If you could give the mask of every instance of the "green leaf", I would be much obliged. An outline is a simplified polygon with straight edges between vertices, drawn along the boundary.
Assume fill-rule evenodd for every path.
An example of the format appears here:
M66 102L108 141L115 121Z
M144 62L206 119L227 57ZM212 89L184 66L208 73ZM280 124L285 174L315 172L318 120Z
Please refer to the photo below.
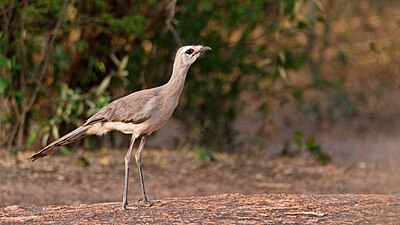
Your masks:
M125 70L126 67L128 62L129 58L128 56L124 56L122 59L118 69L121 70Z
M111 59L118 68L121 63L119 59L115 56L116 55L112 53L111 55L110 53L110 57Z
M287 14L291 15L294 11L296 2L298 1L296 0L285 0L281 2L283 3L281 4L284 4L284 13Z
M312 2L316 7L319 12L324 12L324 8L323 5L320 0L313 0Z
M17 60L15 55L13 55L10 60L11 68L11 73L12 75L16 75L19 70L20 70L22 66L21 65L17 63Z
M3 93L5 95L7 93L9 85L10 82L6 79L2 77L0 77L0 94Z
M67 147L63 146L61 146L60 149L61 153L65 154L63 155L67 155L71 152L70 151Z
M108 104L110 102L111 98L110 96L102 96L96 103L96 108L101 108Z
M4 32L0 31L0 53L4 53L5 52L8 45L8 34L7 34Z
M49 132L47 129L43 129L48 131L44 132L42 139L42 146L46 146L47 144L47 142L49 138L50 133ZM45 127L48 128L48 126Z
M80 157L79 157L77 161L73 164L77 167L82 168L87 168L91 165L90 164L89 160L82 156Z
M211 162L216 160L216 159L213 153L210 149L202 148L201 148L196 151L196 156L199 160L204 161Z
M19 152L20 152L21 149L19 147L15 147L11 149L11 154L15 157L17 157Z
M96 89L96 93L95 91L96 96L98 96L102 95L109 86L110 85L111 77L110 75L109 75L105 77L100 84Z
M106 68L105 64L101 61L97 61L95 65L96 65L96 67L101 73L105 73L106 72Z
M59 136L58 127L55 125L53 125L51 131L52 129L52 134L55 139L57 139L61 136Z
M296 145L299 150L302 149L303 145L303 132L299 130L296 130L294 133L294 137Z
M14 92L14 95L18 104L20 104L23 100L24 98L25 100L25 96L22 91L18 90Z
M306 21L299 21L297 24L297 28L301 30L304 29L305 29L310 26L309 25Z
M330 155L324 152L322 152L318 157L318 158L322 163L327 164L331 162L332 160Z
M37 133L36 131L32 131L29 135L26 143L27 147L31 147L32 145L35 141L37 137Z
M7 64L8 60L3 58L0 58L0 67L5 67Z
M293 90L292 93L293 98L298 102L301 103L303 102L304 92L302 89L297 88Z
M307 137L305 144L307 149L311 151L315 151L315 147L316 147L315 141L313 137L309 137L308 139Z

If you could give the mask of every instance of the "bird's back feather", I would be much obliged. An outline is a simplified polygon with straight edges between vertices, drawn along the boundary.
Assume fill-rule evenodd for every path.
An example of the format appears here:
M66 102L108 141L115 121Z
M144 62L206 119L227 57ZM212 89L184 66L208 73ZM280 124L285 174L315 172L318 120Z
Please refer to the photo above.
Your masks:
M156 88L148 89L136 92L118 99L112 102L104 107L91 117L84 123L84 126L92 124L98 122L127 122L137 124L141 123L145 121L151 117L153 111L157 110L158 104L151 105L151 107L147 107L149 102L157 98L160 88L161 87Z

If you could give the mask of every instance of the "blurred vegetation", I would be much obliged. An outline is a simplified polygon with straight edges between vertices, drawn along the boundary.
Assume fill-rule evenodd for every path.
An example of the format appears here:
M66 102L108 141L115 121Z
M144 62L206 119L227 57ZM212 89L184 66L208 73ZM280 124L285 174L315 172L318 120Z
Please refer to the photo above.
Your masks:
M390 74L386 74L387 80L372 82L364 77L349 76L358 34L352 32L352 24L342 24L341 30L333 32L334 27L340 22L348 8L368 32L378 35L379 19L371 20L371 15L379 15L379 5L374 1L280 0L230 1L226 0L196 1L171 1L47 0L28 1L0 0L1 29L0 34L0 145L13 149L23 149L39 142L44 144L70 130L110 101L136 90L161 85L169 79L174 53L179 46L187 44L207 44L215 50L191 68L184 94L175 116L185 125L188 132L183 142L213 149L231 148L236 136L234 125L237 118L249 104L256 104L261 115L267 115L275 110L277 101L280 106L295 101L302 110L329 119L345 115L352 116L361 111L368 111L364 106L385 93L388 87L395 85L391 80ZM382 43L371 41L365 51L387 60L383 54L399 54L381 49ZM321 147L312 139L306 141L306 148L319 154ZM356 87L369 86L374 95L365 95ZM199 150L200 157L212 160L212 154ZM374 110L379 112L380 102L375 100ZM376 65L384 74L385 66ZM118 145L118 138L111 138Z

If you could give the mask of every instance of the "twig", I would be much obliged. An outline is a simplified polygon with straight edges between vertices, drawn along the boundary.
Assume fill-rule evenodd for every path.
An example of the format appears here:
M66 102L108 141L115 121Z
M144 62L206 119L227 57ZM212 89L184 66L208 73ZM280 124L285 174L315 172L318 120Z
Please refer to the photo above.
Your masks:
M288 215L307 215L316 216L320 217L325 216L325 213L313 212L299 211L301 212L286 212L283 214Z
M387 206L391 206L400 205L400 202L396 202L392 203L388 203Z
M178 46L182 46L182 43L180 38L172 24L172 20L174 19L175 13L175 9L177 1L178 0L173 0L167 5L167 9L169 13L167 18L165 22L168 30L173 34L175 40L178 45Z
M29 3L29 1L24 1L17 3L16 4L13 0L10 5L9 3L9 6L4 8L2 7L3 10L0 11L0 16L4 16L3 15L8 13L10 11L14 10L16 8L20 7Z
M42 86L44 77L46 73L50 58L51 58L52 48L53 50L55 40L57 35L56 36L57 31L60 27L64 21L64 19L60 18L54 28L48 44L47 47L44 58L43 63L42 69L40 72L38 82L35 90L26 107L27 111L29 111L35 101L40 90ZM67 7L67 0L64 0L63 3L62 10L60 14L62 14L66 11Z

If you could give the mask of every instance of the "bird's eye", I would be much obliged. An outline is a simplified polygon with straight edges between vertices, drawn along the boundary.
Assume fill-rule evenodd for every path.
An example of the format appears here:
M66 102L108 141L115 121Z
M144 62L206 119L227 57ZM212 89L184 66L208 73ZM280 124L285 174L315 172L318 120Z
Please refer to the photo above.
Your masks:
M190 55L195 51L192 49L188 49L185 53L189 55Z

